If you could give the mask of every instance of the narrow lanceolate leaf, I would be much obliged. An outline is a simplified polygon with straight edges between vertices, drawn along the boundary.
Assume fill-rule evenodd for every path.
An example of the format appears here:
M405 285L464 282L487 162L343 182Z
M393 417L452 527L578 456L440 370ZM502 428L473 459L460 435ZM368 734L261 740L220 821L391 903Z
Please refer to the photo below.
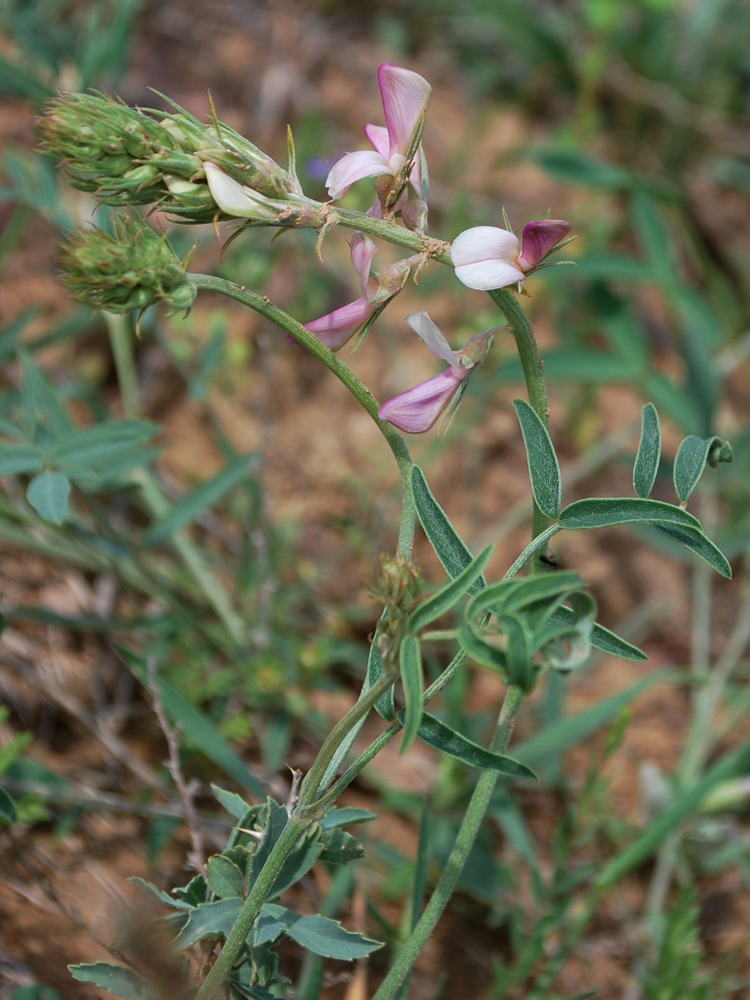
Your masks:
M624 497L626 498L593 498L576 501L563 509L560 515L560 525L567 530L575 530L599 528L632 522L663 523L700 529L700 522L695 517L679 507L656 500Z
M63 474L55 472L43 472L33 478L29 484L26 494L28 502L39 514L42 518L55 524L61 524L67 512L70 489L70 482Z
M460 537L433 495L421 469L416 466L412 469L412 485L416 509L420 522L431 545L443 567L451 578L455 578L472 562L473 556L470 550ZM469 589L469 593L475 594L487 584L481 576Z
M156 994L152 987L129 969L103 962L88 964L69 965L68 968L73 978L80 982L89 983L111 994L124 1000L155 1000Z
M439 617L453 606L456 601L464 594L468 592L470 588L481 575L493 551L493 546L488 546L454 579L416 609L410 616L407 623L407 630L411 633L415 633Z
M59 437L49 455L49 461L56 466L64 469L72 474L76 471L93 467L100 467L105 471L110 463L126 451L143 444L157 433L159 429L157 425L146 421L126 420L128 421L110 421L67 433Z
M9 475L39 471L43 465L43 453L38 447L5 442L0 442L0 475Z
M732 571L728 561L724 555L718 548L701 530L687 526L657 524L656 526L659 531L681 543L696 554L721 575L728 579L732 578Z
M17 818L17 813L14 801L4 790L0 788L0 818L10 824L14 823Z
M638 497L645 499L649 497L657 475L661 452L661 439L659 419L656 409L653 404L649 402L643 406L642 413L641 434L633 471L633 482L635 491Z
M718 450L724 443L722 439L716 436L706 439L702 439L694 435L690 435L681 442L674 461L673 476L675 491L681 503L685 504L701 477L712 450Z
M511 777L533 780L537 780L537 776L531 768L508 756L487 749L475 743L454 730L429 713L424 711L418 733L418 738L428 745L470 766L507 775Z
M215 476L184 495L168 514L153 525L143 536L143 545L155 545L163 541L201 515L205 510L216 502L234 485L246 476L251 456L242 456L228 464Z
M526 401L518 399L513 404L520 424L526 450L532 490L538 507L547 517L556 518L560 512L561 500L561 479L559 465L547 428L531 406Z
M507 659L504 651L486 642L481 638L470 628L462 625L458 630L457 637L459 644L469 657L479 664L499 673L507 683L508 678L507 669Z
M304 948L320 956L346 961L350 961L365 957L378 948L382 947L382 943L344 929L339 922L320 915L304 916L274 904L266 904L263 911L282 922L288 935Z
M402 641L399 653L401 675L406 701L403 722L403 731L400 748L400 753L404 753L416 737L422 715L423 677L420 644L416 636L408 635Z
M635 662L648 660L647 655L641 650L598 623L593 624L590 637L591 645L604 652ZM569 608L562 606L556 609L550 620L553 623L566 624L574 620L574 612Z

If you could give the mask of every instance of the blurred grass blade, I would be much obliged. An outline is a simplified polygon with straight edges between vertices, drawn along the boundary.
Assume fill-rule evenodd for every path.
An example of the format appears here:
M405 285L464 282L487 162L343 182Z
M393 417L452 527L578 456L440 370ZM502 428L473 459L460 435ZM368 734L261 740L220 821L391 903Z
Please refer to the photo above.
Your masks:
M42 468L44 454L42 450L33 446L4 442L0 442L0 475L12 475L37 471Z
M548 518L555 518L560 514L561 498L561 479L559 465L549 433L542 421L533 409L526 401L519 399L514 401L513 406L519 421L525 446L532 489L537 506Z
M473 556L467 545L463 541L434 497L420 468L415 465L412 471L412 484L418 517L427 537L443 567L451 578L458 576L473 560ZM486 585L485 577L481 577L468 589L470 594L476 593Z
M216 502L233 486L244 478L254 455L243 455L229 463L216 475L187 493L167 514L148 529L143 538L143 545L148 546L159 544L200 516L205 510Z
M453 606L471 587L481 575L493 551L493 546L488 546L457 576L430 598L418 607L410 616L407 622L407 632L415 633L439 617Z
M165 711L172 722L176 723L194 746L235 781L262 801L267 795L262 785L250 772L209 720L190 703L185 697L157 674L155 680ZM148 671L145 662L120 646L116 648L126 664L144 686L148 688Z
M641 433L633 471L633 482L635 491L638 497L645 499L649 497L657 475L661 452L661 434L658 414L653 404L649 402L642 407L642 414Z
M403 730L399 752L403 754L411 744L417 735L423 710L423 676L420 644L417 636L408 635L402 640L399 652L399 660L401 675L405 696L405 706L403 718Z
M726 755L689 789L682 791L660 815L650 823L639 838L611 861L601 870L594 884L599 889L608 889L634 869L650 858L668 836L697 812L708 793L725 780L747 773L750 768L750 742L746 742L738 748Z

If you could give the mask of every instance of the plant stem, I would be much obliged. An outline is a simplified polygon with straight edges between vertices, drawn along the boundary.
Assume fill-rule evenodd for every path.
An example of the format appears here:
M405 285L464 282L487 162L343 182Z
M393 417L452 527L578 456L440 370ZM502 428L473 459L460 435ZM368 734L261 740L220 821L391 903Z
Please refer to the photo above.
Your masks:
M417 924L401 950L388 974L375 994L372 1000L392 1000L436 926L454 890L482 823L499 775L492 771L484 771L478 781L460 827L455 843L435 889ZM508 747L523 696L521 689L511 684L507 691L490 747L493 751L504 753Z
M302 346L324 364L354 396L373 420L388 444L398 465L402 483L402 513L398 544L398 553L406 558L410 556L413 537L416 524L416 515L411 484L412 462L404 441L392 425L378 418L378 403L360 380L341 360L295 319L267 299L229 280L211 275L195 274L190 277L198 289L217 292L242 303L260 314L290 335Z
M260 872L214 965L199 989L194 1000L208 1000L215 995L231 974L232 968L240 954L251 929L271 891L275 880L284 863L309 824L290 818Z

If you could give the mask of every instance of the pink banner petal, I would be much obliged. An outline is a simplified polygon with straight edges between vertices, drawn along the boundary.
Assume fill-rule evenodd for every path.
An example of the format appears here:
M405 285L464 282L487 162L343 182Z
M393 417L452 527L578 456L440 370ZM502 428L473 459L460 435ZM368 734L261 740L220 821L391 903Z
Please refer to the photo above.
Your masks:
M384 160L388 160L390 155L390 144L388 131L385 127L368 124L364 130L368 139L376 151L383 156Z
M372 314L376 310L368 304L367 298L361 298L304 325L307 330L312 333L327 347L332 351L336 351L348 341L356 331Z
M430 102L431 92L430 84L416 73L384 62L378 69L378 81L381 93L389 142L389 159L396 153L405 155L421 119L426 112Z
M352 264L361 281L361 294L363 298L367 298L371 265L377 252L377 247L372 240L358 230L354 235L351 242L351 258Z
M528 271L537 266L562 239L567 235L571 228L571 224L563 220L542 220L529 222L523 229L522 238L522 250L518 263L524 271Z

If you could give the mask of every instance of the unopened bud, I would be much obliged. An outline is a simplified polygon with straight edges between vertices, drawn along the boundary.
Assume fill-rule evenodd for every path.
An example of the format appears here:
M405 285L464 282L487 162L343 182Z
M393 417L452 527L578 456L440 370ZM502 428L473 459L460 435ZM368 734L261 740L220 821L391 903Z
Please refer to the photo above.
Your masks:
M75 298L94 309L117 313L142 310L159 301L165 301L172 312L190 309L197 292L187 273L185 265L175 254L164 235L160 236L142 220L117 212L112 219L114 234L110 235L97 227L81 230L72 235L65 246L61 260L62 270L61 280Z

